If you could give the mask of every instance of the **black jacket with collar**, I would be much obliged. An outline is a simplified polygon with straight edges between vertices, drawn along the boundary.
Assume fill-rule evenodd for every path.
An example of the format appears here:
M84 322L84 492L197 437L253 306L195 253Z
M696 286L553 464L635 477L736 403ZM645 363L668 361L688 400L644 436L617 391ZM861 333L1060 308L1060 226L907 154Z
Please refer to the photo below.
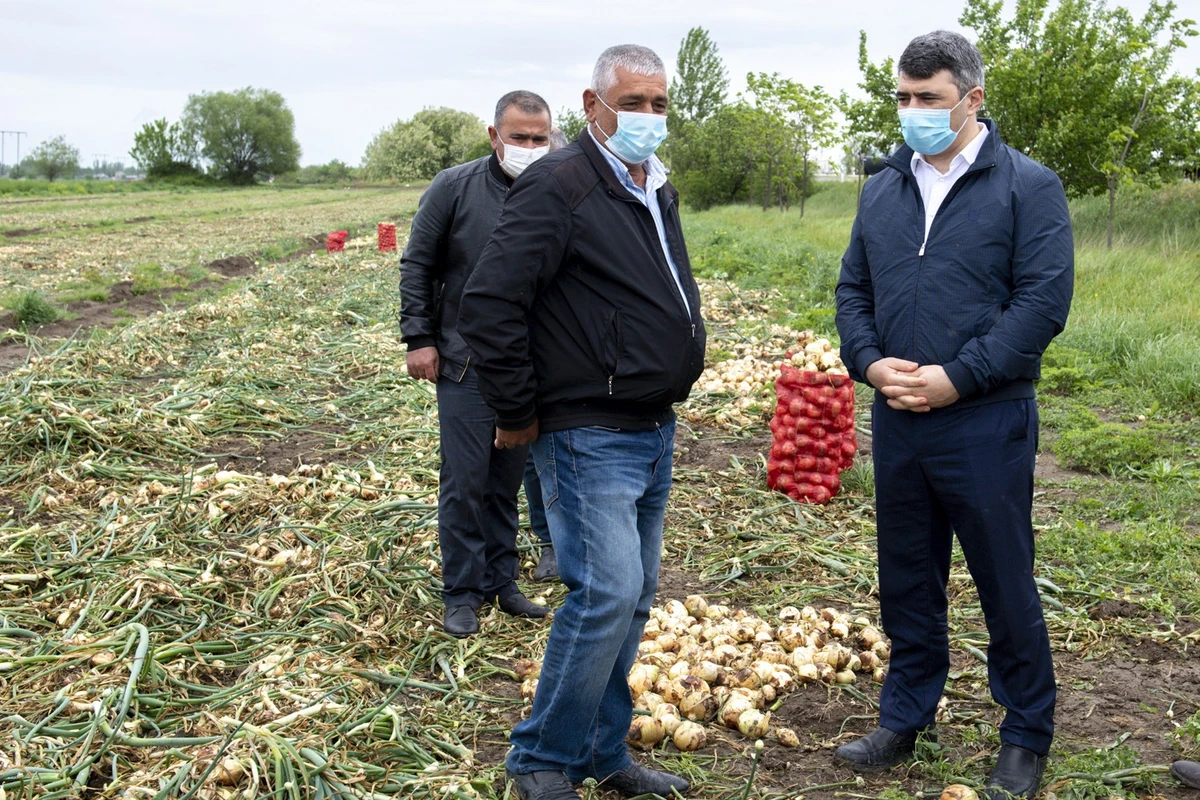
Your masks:
M535 162L514 184L497 225L466 286L460 310L459 330L472 351L482 393L504 430L520 430L539 420L542 432L596 424L642 431L672 419L671 405L686 398L703 369L706 338L698 289L692 275L680 223L678 193L669 182L657 191L668 243L687 299L687 308L674 280L649 209L627 191L586 129L575 142Z
M493 154L439 172L423 195L400 261L401 304L399 313L402 338L410 350L435 345L439 352L441 375L461 381L471 353L457 331L460 302L463 288L499 218L511 181L501 169L497 156Z

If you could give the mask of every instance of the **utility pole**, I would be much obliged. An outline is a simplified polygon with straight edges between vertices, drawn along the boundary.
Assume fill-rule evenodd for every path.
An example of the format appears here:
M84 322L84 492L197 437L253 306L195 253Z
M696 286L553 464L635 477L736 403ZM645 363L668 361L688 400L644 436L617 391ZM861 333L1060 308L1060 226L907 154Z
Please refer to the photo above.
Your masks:
M93 169L94 171L106 166L107 153L93 153ZM98 157L100 161L96 161Z
M16 164L20 165L20 158L19 154L20 148L20 136L28 136L27 132L17 131L0 130L0 167L6 164L3 153L5 138L9 134L16 136L17 142L17 157Z

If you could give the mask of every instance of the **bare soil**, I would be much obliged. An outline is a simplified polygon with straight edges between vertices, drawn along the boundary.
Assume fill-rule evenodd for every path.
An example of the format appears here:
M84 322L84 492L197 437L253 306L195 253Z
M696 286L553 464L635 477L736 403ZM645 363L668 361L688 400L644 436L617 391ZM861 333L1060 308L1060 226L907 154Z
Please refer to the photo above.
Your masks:
M340 460L352 451L350 447L335 447L335 440L347 432L344 428L331 425L315 425L307 429L293 431L283 438L261 438L232 437L214 440L209 449L208 457L218 461L223 467L240 471L256 471L268 475L277 473L286 475L301 464L319 465Z

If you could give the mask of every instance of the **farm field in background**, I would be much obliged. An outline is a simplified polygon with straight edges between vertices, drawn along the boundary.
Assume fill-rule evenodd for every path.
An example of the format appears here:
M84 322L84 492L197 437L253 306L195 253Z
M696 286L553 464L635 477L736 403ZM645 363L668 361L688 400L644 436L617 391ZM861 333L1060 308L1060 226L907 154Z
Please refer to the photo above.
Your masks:
M507 731L526 709L517 661L541 655L550 626L484 611L481 636L459 642L440 633L436 531L437 439L433 387L406 379L396 325L396 256L374 251L374 223L411 216L420 190L254 190L0 201L0 297L35 287L66 314L53 337L11 331L0 358L0 783L9 797L267 797L460 798L501 796ZM1080 249L1077 302L1069 329L1047 359L1037 493L1038 572L1059 678L1058 738L1044 785L1061 798L1187 796L1164 772L1171 759L1200 752L1200 667L1191 653L1200 638L1199 384L1200 301L1195 300L1200 197L1191 186L1162 206L1154 193L1130 199L1115 250L1104 252L1091 203L1075 204ZM853 211L853 185L829 186L809 201L807 215L727 207L684 217L711 330L708 373L681 412L658 604L694 595L774 621L786 606L828 608L877 622L869 439L830 506L802 506L764 488L773 386L746 366L778 359L801 327L832 335L832 288ZM663 745L642 757L690 777L700 798L919 797L987 777L1001 713L987 697L983 616L963 561L956 556L950 584L952 661L937 745L925 744L913 766L862 778L831 764L832 747L872 728L879 686L864 674L845 687L809 682L777 697L770 726L794 729L799 746L785 747L770 735L747 795L753 740L710 722L706 747L688 754ZM327 255L308 238L340 227L356 231L344 254ZM523 531L524 587L558 604L564 589L531 584L532 544ZM159 306L114 315L136 281ZM868 394L858 392L858 428L869 433ZM97 325L75 332L97 305L107 309Z

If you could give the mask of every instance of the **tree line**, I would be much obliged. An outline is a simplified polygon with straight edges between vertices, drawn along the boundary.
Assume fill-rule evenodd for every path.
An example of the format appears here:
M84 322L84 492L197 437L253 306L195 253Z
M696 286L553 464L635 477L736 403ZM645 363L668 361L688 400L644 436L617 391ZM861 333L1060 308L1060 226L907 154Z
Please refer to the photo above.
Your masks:
M968 0L958 22L973 32L985 63L986 95L983 115L994 119L1004 141L1055 170L1072 196L1108 193L1111 215L1120 188L1135 181L1152 185L1200 174L1200 77L1174 73L1171 60L1198 34L1194 20L1178 17L1175 1L1153 0L1142 16L1096 0L1018 0L1006 17L1003 0ZM778 73L752 72L745 76L745 90L730 97L728 73L715 42L705 28L695 27L682 40L670 89L669 137L661 153L686 201L695 208L749 202L764 209L800 207L815 189L814 174L822 168L861 175L864 160L881 159L902 143L895 101L895 59L870 60L865 32L860 32L857 92L834 94L820 85L807 86ZM276 177L296 183L327 183L353 180L415 182L431 179L438 171L490 152L484 121L470 113L449 108L427 108L380 131L367 145L359 169L339 161L301 168L292 112L277 91L250 88L190 95L178 121L156 120L138 130L130 155L149 178L244 185ZM52 180L75 171L79 153L60 137L39 145L24 165ZM579 109L559 109L554 122L571 139L586 125Z

